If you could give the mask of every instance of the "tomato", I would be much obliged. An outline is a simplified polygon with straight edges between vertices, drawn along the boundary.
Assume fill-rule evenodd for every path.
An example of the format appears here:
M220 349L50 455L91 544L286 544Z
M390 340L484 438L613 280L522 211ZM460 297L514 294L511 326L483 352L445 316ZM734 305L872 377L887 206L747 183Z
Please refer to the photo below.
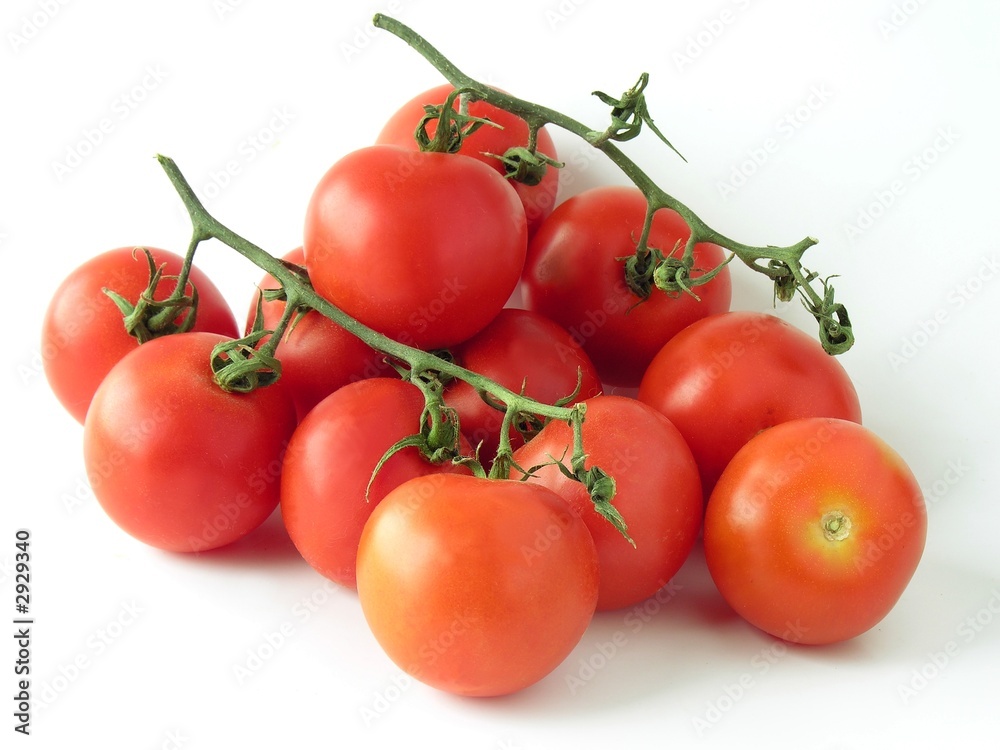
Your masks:
M70 414L82 425L95 390L112 367L126 354L139 346L138 341L125 331L122 313L111 299L101 290L108 287L134 304L148 285L149 271L146 255L132 247L122 247L95 256L73 271L56 290L45 314L42 331L42 353L44 370L51 389ZM193 266L189 278L198 291L199 300L194 329L234 337L238 335L237 323L221 292L201 270ZM146 248L151 252L157 265L165 265L164 275L177 275L181 270L183 259L174 253L156 248ZM171 279L165 279L158 285L155 299L164 299L172 293L176 285Z
M861 411L857 393L844 367L809 335L773 315L740 311L709 317L690 326L662 348L651 363L641 383L637 397L665 414L684 435L700 467L706 498L728 462L749 439L766 428L796 418L823 416L861 422Z
M502 156L509 148L526 146L528 141L528 127L522 119L481 100L469 103L468 114L474 117L486 118L502 127L483 126L465 139L459 153L478 159L498 171L501 175L505 174L505 165L495 156ZM424 105L442 105L454 88L449 84L444 84L423 93L406 103L388 120L376 139L376 143L403 147L413 150L419 149L413 133L425 114ZM525 210L529 235L533 234L552 211L556 203L559 175L557 168L548 167L540 183L534 186L511 180L511 185L517 193ZM555 160L557 156L554 143L545 127L539 130L537 138L537 151ZM430 122L427 127L427 132L432 138L436 130L436 123ZM458 100L453 105L457 111Z
M293 400L300 420L320 401L335 390L353 381L392 373L391 368L385 362L383 356L335 322L315 311L309 311L294 323L278 346L277 356L282 365L281 378ZM285 301L266 301L262 302L264 329L274 330L285 309ZM304 254L300 247L284 255L285 260L303 266ZM268 273L261 282L260 289L278 289L279 283ZM256 311L256 299L250 307L246 328L249 334Z
M112 520L137 540L164 550L200 552L237 541L262 523L278 505L281 456L296 424L293 403L278 383L246 394L226 393L214 382L209 360L214 346L227 338L203 332L190 332L153 339L121 358L97 389L84 425L84 453L87 475L97 500Z
M555 669L579 642L593 615L598 589L598 564L594 543L584 523L555 493L536 484L453 475L432 475L408 481L391 492L376 509L362 532L358 554L358 593L364 615L374 635L389 657L411 676L441 690L463 695L486 696L509 694L535 683Z
M633 254L642 229L646 208L645 198L636 187L604 186L587 190L560 204L530 242L522 287L525 306L557 321L581 342L606 384L627 387L638 386L646 367L660 348L684 327L703 317L730 309L731 287L728 268L723 269L713 280L695 289L702 301L685 294L672 297L654 288L649 298L644 302L626 286L621 258ZM676 212L660 210L655 215L648 243L667 254L691 235L687 225ZM725 252L717 246L701 242L694 248L695 264L692 276L698 276L724 262Z
M593 502L581 483L568 478L553 464L539 469L529 481L544 485L557 493L582 517L596 542L600 563L600 591L597 610L612 610L639 603L668 583L686 560L696 542L702 521L702 493L697 466L689 449L678 430L659 413L635 399L606 395L588 399L583 429L584 448L588 456L586 468L597 465L616 480L616 495L612 502L624 518L635 544L634 549L612 524L594 510ZM570 424L553 420L533 439L514 453L515 462L525 469L551 461L551 457L565 456L568 463L574 445Z
M704 546L709 571L724 599L746 620L772 635L797 643L826 644L854 638L878 624L898 601L920 561L926 537L926 509L918 483L900 456L872 432L853 422L824 418L809 418L787 422L764 431L739 451L723 474L709 500L704 529Z
M581 378L579 392L570 404L601 393L601 384L594 367L587 355L563 328L543 316L526 310L506 308L480 333L451 350L456 363L486 377L515 392L522 392L539 402L552 404L571 395L577 387L579 374ZM446 402L458 411L463 432L475 446L481 444L480 455L486 461L496 456L503 413L487 404L469 383L457 380L448 385L445 396ZM512 446L516 448L524 442L520 433L513 429L510 434Z
M518 283L526 252L526 225L523 207L507 181L483 163L458 154L415 153L393 146L372 146L347 154L323 176L309 203L304 236L305 259L315 290L356 319L396 340L422 348L442 348L462 342L484 328L502 308Z
M466 471L449 463L433 464L423 458L415 447L408 447L395 454L383 465L371 486L367 500L365 492L377 463L391 446L418 430L424 403L423 396L414 384L391 378L371 378L344 386L319 403L303 420L293 435L284 459L281 482L281 512L289 536L307 563L327 578L348 587L356 587L355 567L358 543L364 524L381 499L392 489L410 478L430 474ZM463 438L462 453L469 456L471 449Z

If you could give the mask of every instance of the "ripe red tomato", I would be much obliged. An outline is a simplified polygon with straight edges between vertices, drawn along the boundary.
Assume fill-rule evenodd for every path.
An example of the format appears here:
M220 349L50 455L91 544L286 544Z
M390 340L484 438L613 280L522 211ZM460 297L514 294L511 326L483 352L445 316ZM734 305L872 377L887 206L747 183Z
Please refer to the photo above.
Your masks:
M377 463L392 445L417 431L425 400L417 387L400 379L372 378L346 385L323 400L307 414L293 434L284 459L281 482L281 512L289 536L307 563L327 578L348 587L356 587L355 564L362 528L376 506L389 491L410 478L430 474L466 471L449 463L433 464L422 457L416 448L408 447L398 452L385 463L372 484L367 501L364 493ZM469 456L471 449L463 438L462 453Z
M498 173L475 159L456 154L410 152L393 146L372 146L347 154L324 175L309 202L304 237L305 258L315 290L352 316L393 339L425 349L446 347L462 342L484 328L504 306L518 282L526 252L526 225L524 211L513 189Z
M791 419L822 416L861 422L859 398L847 373L838 360L826 353L816 339L773 315L741 311L713 316L692 324L662 348L651 363L641 383L637 397L665 414L683 434L700 466L706 499L726 465L743 445L760 431Z
M600 591L597 610L611 610L629 606L644 600L666 585L681 567L696 542L702 521L702 492L695 460L679 432L666 418L641 402L625 397L606 395L586 400L587 410L583 426L584 447L588 455L586 467L599 466L616 480L616 496L612 502L624 518L635 543L635 548L603 517L598 514L582 484L568 478L553 464L538 470L529 482L542 484L556 492L583 518L595 541L600 561ZM525 469L551 461L551 457L571 456L573 444L572 429L566 422L552 421L534 438L514 453L515 462Z
M294 402L300 420L321 400L339 388L353 381L393 373L383 356L333 321L317 312L309 311L287 331L277 350L277 356L282 365L281 379ZM285 310L285 301L262 301L264 329L274 330ZM300 247L284 255L285 260L300 265L304 265L304 253ZM269 273L261 280L260 289L274 289L280 285ZM257 305L256 298L250 307L246 327L248 334L253 324Z
M926 538L926 511L919 485L899 455L870 431L853 422L822 418L789 421L764 431L740 450L722 475L709 501L704 528L705 555L711 575L724 599L747 621L778 638L800 643L823 644L851 639L878 624L897 602L918 565Z
M362 609L372 632L389 657L411 676L444 691L469 696L492 696L512 693L539 681L557 667L579 642L593 614L598 590L598 564L594 543L584 523L557 495L542 486L509 480L490 480L458 475L432 475L408 481L391 492L376 509L364 529L358 553L358 591Z
M502 156L510 148L526 146L528 141L528 127L524 121L508 112L480 100L469 103L468 114L474 117L486 118L502 127L483 126L464 140L460 153L482 161L503 175L505 171L504 163L492 155ZM406 103L389 119L376 139L376 143L404 147L411 150L419 149L413 133L425 114L424 105L442 105L454 88L449 84L444 84L421 94ZM550 166L539 184L532 186L516 181L510 181L525 210L529 236L533 234L555 207L559 180L558 169ZM538 132L537 151L555 160L557 156L554 144L547 130L543 127ZM427 134L432 137L436 131L436 123L430 122L427 127Z
M601 393L601 384L595 369L588 356L566 331L552 321L532 311L505 308L485 329L471 339L452 349L453 358L460 365L493 380L515 392L521 392L523 386L525 394L539 402L551 404L572 394L577 386L579 372L582 377L578 394L570 404ZM488 405L468 383L456 380L449 384L445 396L446 402L458 411L463 432L474 446L481 444L480 454L483 460L489 461L496 455L504 413ZM515 449L524 442L519 432L512 430L510 434L512 445Z
M637 187L601 186L582 192L559 205L530 242L522 287L525 306L557 321L581 342L606 384L629 387L637 386L648 364L663 345L686 326L703 317L730 309L731 285L727 267L709 283L695 288L701 302L686 294L673 298L655 288L645 303L627 287L620 258L633 254L643 225L647 201ZM691 235L686 223L674 212L662 210L655 215L648 244L667 254ZM724 262L725 252L717 246L700 242L695 248L695 268L691 276L698 276Z
M140 344L124 330L122 313L101 288L108 288L134 303L146 288L149 280L148 261L144 254L132 247L122 247L95 256L73 271L54 293L43 322L41 351L47 380L54 394L74 418L82 424L95 391L115 363ZM237 323L221 292L201 270L193 266L189 278L198 291L199 300L194 329L234 337L238 335ZM174 253L156 248L147 248L152 254L157 265L165 265L165 275L177 275L181 270L183 259ZM165 278L157 287L156 299L165 299L174 291L176 284Z
M210 365L211 349L227 338L199 331L160 337L137 347L112 368L96 392L84 425L84 455L88 478L97 499L112 520L137 540L164 550L201 552L239 540L263 522L278 505L281 457L296 423L294 408L280 383L245 394L224 392L214 381Z

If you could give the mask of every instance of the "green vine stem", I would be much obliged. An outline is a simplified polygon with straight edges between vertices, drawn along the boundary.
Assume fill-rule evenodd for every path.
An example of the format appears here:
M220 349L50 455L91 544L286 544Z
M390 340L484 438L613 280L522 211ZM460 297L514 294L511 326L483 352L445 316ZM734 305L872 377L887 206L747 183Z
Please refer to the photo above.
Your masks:
M585 471L586 454L583 447L582 428L586 407L582 402L569 407L543 403L514 392L483 376L433 354L398 342L366 326L344 312L316 292L303 274L225 226L207 211L174 161L159 154L158 160L184 204L192 223L191 255L202 241L215 239L230 247L276 279L281 285L286 302L286 314L283 318L282 330L296 311L311 309L332 320L352 334L396 362L405 363L410 380L420 387L427 402L422 435L427 439L419 446L427 456L439 461L450 455L457 458L458 430L449 429L450 411L440 403L441 389L435 386L441 376L460 379L505 406L508 425L522 413L568 422L573 428L574 450L571 460L573 475L581 481L594 499L595 509L612 523L631 542L624 521L613 506L613 481L596 466ZM263 363L255 358L253 345L267 332L256 330L248 338L235 341L226 350L213 352L213 368L220 386L227 387L234 367L242 380L250 369L267 371L281 332L272 332ZM508 431L501 436L499 453L501 466L510 466L509 457L513 452ZM494 474L492 478L508 478Z
M648 174L618 148L614 141L629 140L637 135L642 125L649 127L669 146L674 149L651 121L642 92L648 82L646 73L618 100L600 92L593 93L612 108L612 125L603 131L597 131L555 110L523 100L479 82L465 74L421 36L404 24L383 14L375 14L373 25L393 34L412 47L430 63L457 89L520 117L534 134L544 125L551 124L576 135L604 153L645 195L648 205L645 223L634 255L625 261L626 281L640 299L648 298L654 285L667 294L694 294L693 288L706 283L720 270L721 266L705 274L692 276L694 247L699 243L714 243L730 252L725 264L737 257L752 269L773 280L776 298L789 301L799 292L806 308L818 322L820 342L829 354L841 354L853 346L854 336L846 308L834 300L834 291L828 279L821 280L822 294L811 286L817 275L803 268L801 260L806 250L818 242L810 236L791 246L753 246L735 241L709 226L689 207L659 187ZM673 210L684 219L691 232L679 259L674 254L680 248L672 248L667 254L647 244L654 213L662 209Z

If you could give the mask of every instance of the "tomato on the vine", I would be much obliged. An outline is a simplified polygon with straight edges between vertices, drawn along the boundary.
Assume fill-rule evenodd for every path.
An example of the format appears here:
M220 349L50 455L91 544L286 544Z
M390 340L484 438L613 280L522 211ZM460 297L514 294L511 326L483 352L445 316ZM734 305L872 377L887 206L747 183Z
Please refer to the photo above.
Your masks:
M646 199L636 187L602 186L582 192L558 206L530 242L522 283L525 306L557 321L581 342L606 384L628 387L637 386L648 364L663 345L686 326L706 316L730 309L731 285L727 267L710 281L694 289L700 301L688 294L672 296L653 288L645 302L626 284L622 258L633 254L646 216ZM678 213L662 209L655 214L647 244L669 255L679 244L682 248L691 231ZM725 261L725 252L716 245L701 242L695 246L692 277L702 276Z
M222 390L214 379L210 363L213 348L228 338L203 332L187 332L153 339L126 355L114 366L96 391L84 425L84 454L87 473L94 495L110 518L130 535L151 546L170 551L201 552L239 540L263 522L278 505L281 458L296 423L294 407L279 383L247 393L232 393Z
M347 154L326 172L312 195L307 212L304 239L305 261L315 290L350 315L391 338L423 349L448 347L465 340L484 328L501 311L517 284L526 254L526 222L523 208L513 188L497 172L481 162L459 154L411 152L395 146L371 146Z
M709 500L704 527L704 546L709 571L724 599L746 620L772 635L797 643L822 644L842 641L860 635L880 622L898 601L920 561L926 537L926 508L915 477L898 454L870 430L850 421L822 418L792 420L768 429L747 443L724 471Z
M597 513L583 484L567 477L552 461L556 457L568 461L573 449L572 428L565 422L552 420L538 435L514 453L514 462L525 470L542 465L528 481L549 487L562 497L585 522L596 543L600 562L600 592L597 608L603 610L619 609L643 601L669 582L689 556L701 528L703 510L702 493L697 466L681 434L664 416L639 401L620 396L604 395L585 401L587 410L582 430L588 469L596 465L616 481L616 493L612 502L623 517L635 544L634 548L609 521Z
M150 282L147 257L137 247L123 247L104 252L83 263L66 278L54 293L43 322L41 350L45 374L52 391L71 415L82 425L95 391L114 364L140 345L138 340L125 331L122 312L102 289L107 288L135 304ZM230 308L219 290L199 268L192 267L188 279L198 292L198 305L193 329L233 337L238 335L237 323ZM157 266L164 265L164 276L175 276L181 271L183 259L174 253L146 246ZM162 300L170 296L177 286L173 279L165 278L157 285L155 299Z
M537 682L558 666L579 642L594 613L598 590L598 561L594 543L583 521L552 491L539 485L509 480L490 480L468 476L439 474L414 479L397 487L380 503L364 528L356 561L359 601L374 636L390 658L411 676L438 689L462 695L491 696L510 694Z
M733 311L697 321L666 344L651 362L640 384L638 398L665 414L683 434L700 466L706 498L728 462L747 441L764 429L792 419L807 417L830 417L861 422L861 410L857 393L842 363L825 352L820 344L801 330L773 315L746 311Z
M278 346L277 356L281 364L281 380L294 402L300 420L321 400L339 388L357 380L391 374L391 367L384 362L384 357L338 324L314 310L310 310L293 322ZM261 300L263 327L267 330L274 330L287 306L283 300ZM304 264L303 248L297 248L284 255L282 259L300 266ZM278 288L279 284L269 273L262 280L259 286L261 290ZM257 310L256 299L250 307L246 328L247 334L251 330Z
M488 119L500 127L484 126L465 138L459 153L478 159L498 171L501 175L505 174L505 165L497 156L503 156L509 149L526 146L529 139L529 126L520 118L480 99L469 103L468 114L473 117ZM376 139L376 143L418 149L418 144L414 137L414 131L425 114L424 105L442 105L454 88L449 84L444 84L418 95L405 104L390 117ZM510 180L525 210L529 236L533 234L555 207L559 180L558 169L550 166L538 184L532 185ZM547 130L543 127L537 132L537 151L554 160L557 156L554 144ZM433 137L436 131L436 122L430 121L427 127L428 136ZM457 98L453 106L458 109Z
M482 332L450 350L456 363L496 382L514 392L521 392L539 402L551 404L569 398L576 390L576 396L566 403L572 404L601 393L601 384L596 371L588 356L566 331L554 322L533 311L505 308ZM499 444L499 436L504 414L486 403L473 387L465 381L453 380L445 391L445 401L458 412L463 432L475 447L481 444L480 458L489 462L495 457ZM510 434L512 448L518 448L524 441L520 433L512 427Z
M343 386L314 407L295 430L285 454L281 479L281 514L289 536L306 562L325 577L349 587L356 587L355 569L358 544L363 525L385 495L404 481L422 475L466 471L448 461L436 465L424 458L416 447L403 448L385 462L372 482L372 474L380 459L394 444L418 431L425 398L414 384L395 378L371 378ZM464 439L459 440L461 453L468 456L472 450Z

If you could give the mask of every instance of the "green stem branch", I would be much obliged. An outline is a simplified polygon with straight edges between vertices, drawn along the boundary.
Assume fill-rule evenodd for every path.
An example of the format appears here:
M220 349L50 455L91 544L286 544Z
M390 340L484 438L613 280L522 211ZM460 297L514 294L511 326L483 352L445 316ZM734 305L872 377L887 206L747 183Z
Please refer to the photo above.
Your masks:
M562 407L543 403L514 392L483 376L425 351L400 343L370 328L348 315L316 292L280 260L219 222L205 208L173 160L162 155L157 158L188 211L193 225L193 246L213 237L230 247L275 278L282 285L287 297L286 307L309 308L332 320L368 345L391 358L407 364L413 373L435 372L465 381L478 391L485 392L514 411L536 414L545 418L566 421L578 428L584 416L584 406Z
M532 132L549 123L579 137L601 151L642 191L648 203L647 219L636 252L641 264L650 251L647 242L653 214L662 209L674 210L685 220L691 233L685 252L686 265L679 266L678 275L658 274L664 291L693 293L690 288L707 282L712 276L705 274L695 277L689 276L693 248L698 243L713 243L730 251L730 259L736 257L753 270L767 275L775 283L776 295L787 301L797 289L803 296L805 305L820 325L820 338L825 349L832 354L839 354L850 348L854 340L846 310L833 302L832 288L824 281L824 294L820 295L810 284L816 277L803 269L801 263L802 254L818 240L808 237L790 246L753 246L738 242L709 226L688 206L659 187L651 177L619 149L607 131L597 131L570 117L547 107L518 98L473 79L457 67L419 34L401 22L382 14L375 14L373 25L395 35L419 53L455 87L523 119ZM640 84L625 95L639 95L646 82L641 77ZM642 114L644 123L651 124L642 102L635 111ZM642 298L648 297L648 292L636 295Z

